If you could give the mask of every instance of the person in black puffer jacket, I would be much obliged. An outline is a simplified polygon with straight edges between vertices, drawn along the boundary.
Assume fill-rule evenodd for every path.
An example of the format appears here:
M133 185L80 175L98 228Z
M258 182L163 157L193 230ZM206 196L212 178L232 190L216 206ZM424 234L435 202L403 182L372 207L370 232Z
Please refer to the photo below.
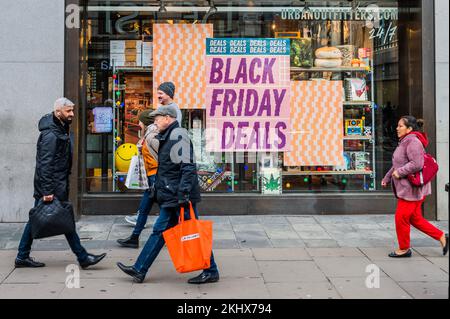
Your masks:
M117 263L118 267L137 282L142 283L150 267L165 244L163 234L166 230L177 225L181 206L185 208L185 212L189 212L191 201L196 217L198 216L196 205L201 199L196 165L194 161L193 145L189 138L186 130L181 128L176 120L177 114L175 107L168 105L159 107L156 111L151 113L160 132L157 137L159 141L158 168L155 185L156 199L160 206L160 213L154 224L152 233L145 245L138 258L133 266L126 266L121 263ZM199 275L187 281L192 284L201 284L219 281L219 273L212 253L211 252L210 268L206 269Z
M69 124L66 122L61 122L54 113L50 113L43 116L39 122L38 129L41 132L37 143L36 164L34 180L34 198L38 200L44 196L53 195L61 201L68 201L69 187L68 189L72 158L71 143L69 133Z
M44 115L39 122L38 126L40 133L37 144L36 163L34 182L34 188L35 208L41 200L44 202L51 202L56 199L63 202L68 201L69 193L69 178L72 162L72 152L71 141L69 133L69 128L74 116L74 104L66 98L59 98L54 105L54 112ZM25 226L18 249L18 254L15 261L16 268L25 267L45 267L44 263L37 262L30 257L31 248L33 241L30 221ZM88 254L80 242L80 239L76 232L65 234L71 249L76 256L81 267L86 268L96 264L106 256L106 254L96 255Z

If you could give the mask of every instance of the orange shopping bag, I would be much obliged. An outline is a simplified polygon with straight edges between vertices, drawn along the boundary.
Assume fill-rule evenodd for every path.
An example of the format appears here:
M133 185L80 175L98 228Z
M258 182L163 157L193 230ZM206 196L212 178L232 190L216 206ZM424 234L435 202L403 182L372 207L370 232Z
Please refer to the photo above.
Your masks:
M181 207L179 221L178 225L163 232L163 236L176 271L182 273L195 271L209 268L213 241L212 237L213 227L213 222L196 219L192 203L190 203L190 220L184 220L184 207Z

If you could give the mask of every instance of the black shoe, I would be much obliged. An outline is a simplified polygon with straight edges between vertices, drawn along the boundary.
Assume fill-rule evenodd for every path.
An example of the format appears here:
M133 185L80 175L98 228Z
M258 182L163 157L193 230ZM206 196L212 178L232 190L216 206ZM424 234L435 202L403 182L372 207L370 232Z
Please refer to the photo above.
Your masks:
M132 277L133 277L134 281L138 283L142 283L144 280L145 276L146 275L139 272L132 266L126 266L119 262L118 261L117 265L123 272Z
M106 255L106 253L104 253L100 255L96 255L88 254L87 259L86 257L85 261L79 263L83 270L84 269L85 269L96 264L102 260Z
M22 259L16 258L15 263L15 267L18 268L26 268L26 267L30 268L34 268L45 267L45 264L40 262L34 261L33 258L29 257L25 259Z
M118 239L117 241L121 246L131 248L139 248L139 237L133 234L129 237L124 239Z
M188 280L188 283L193 284L199 284L210 283L219 281L219 275L218 273L202 272L201 274L195 277Z
M410 257L412 256L412 252L409 248L408 251L406 253L402 254L398 254L395 252L391 252L388 256L392 258L405 258Z
M449 235L448 233L446 234L445 235L446 242L444 247L443 248L443 255L445 256L447 254L449 246Z

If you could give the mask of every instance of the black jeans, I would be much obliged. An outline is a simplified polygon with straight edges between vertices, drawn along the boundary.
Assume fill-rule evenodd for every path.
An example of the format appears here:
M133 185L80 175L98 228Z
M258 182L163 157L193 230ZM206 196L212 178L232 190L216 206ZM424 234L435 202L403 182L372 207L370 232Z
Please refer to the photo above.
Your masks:
M29 222L25 226L22 236L18 249L18 253L17 258L23 260L28 258L30 254L33 241L31 234L31 226ZM74 233L66 234L65 236L73 253L77 256L78 261L81 262L85 261L88 255L87 251L85 249L81 244L80 239L77 233L73 232ZM39 201L40 200L35 200L35 208Z

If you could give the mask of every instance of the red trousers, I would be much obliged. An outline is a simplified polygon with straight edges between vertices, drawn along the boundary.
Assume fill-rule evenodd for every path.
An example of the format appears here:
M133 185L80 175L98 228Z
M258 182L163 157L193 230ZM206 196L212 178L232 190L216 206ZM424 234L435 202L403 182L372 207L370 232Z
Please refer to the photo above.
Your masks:
M426 220L422 215L422 211L421 207L424 200L416 201L407 201L399 198L397 202L397 207L395 215L396 232L398 237L399 247L402 250L406 250L410 248L410 225L412 225L419 230L436 240L440 239L444 233Z

